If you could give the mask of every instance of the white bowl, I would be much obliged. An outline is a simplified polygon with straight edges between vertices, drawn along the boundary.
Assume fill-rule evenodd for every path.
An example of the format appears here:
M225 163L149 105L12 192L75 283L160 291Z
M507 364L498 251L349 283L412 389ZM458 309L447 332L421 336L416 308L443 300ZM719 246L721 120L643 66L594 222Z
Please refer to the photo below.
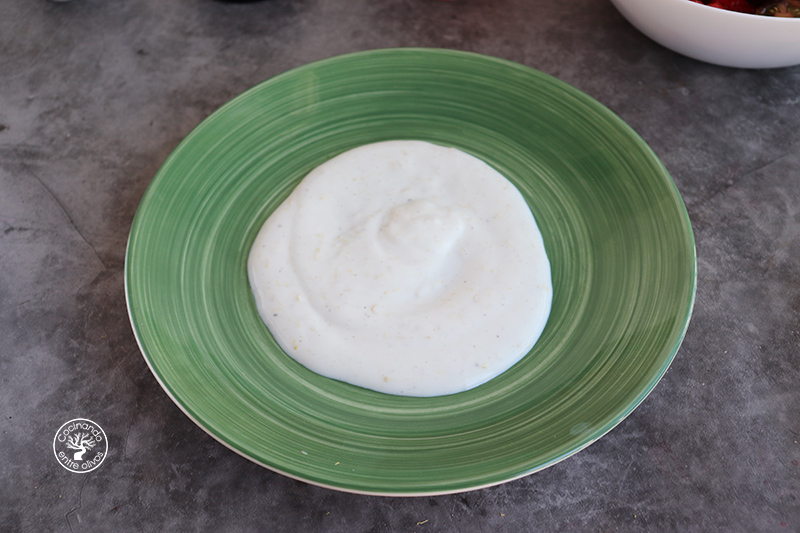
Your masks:
M666 47L689 57L718 65L742 68L771 68L792 66L800 64L800 18L783 18L739 13L711 7L688 0L610 0L625 18L647 36Z

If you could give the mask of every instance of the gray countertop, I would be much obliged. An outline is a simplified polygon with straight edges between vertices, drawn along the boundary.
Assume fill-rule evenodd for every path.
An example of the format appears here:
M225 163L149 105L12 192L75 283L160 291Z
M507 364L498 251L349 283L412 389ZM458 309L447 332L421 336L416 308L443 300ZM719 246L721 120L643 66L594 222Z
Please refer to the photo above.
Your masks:
M800 67L760 71L723 68L684 58L648 40L625 21L607 0L548 2L537 0L280 0L230 5L209 0L76 1L60 4L37 0L4 0L0 5L0 506L0 531L327 531L331 532L648 531L800 531L800 100ZM667 374L647 399L618 427L583 451L546 470L500 486L453 495L404 499L353 495L308 485L273 473L229 451L189 420L161 389L140 354L127 317L123 281L126 240L137 205L161 163L192 128L229 99L265 79L310 61L358 50L409 46L453 48L497 56L544 71L582 90L610 108L635 129L665 163L686 203L698 247L698 286L694 313L684 342ZM61 423L80 416L96 421L107 433L109 447L106 462L89 474L69 473L53 457L53 438Z

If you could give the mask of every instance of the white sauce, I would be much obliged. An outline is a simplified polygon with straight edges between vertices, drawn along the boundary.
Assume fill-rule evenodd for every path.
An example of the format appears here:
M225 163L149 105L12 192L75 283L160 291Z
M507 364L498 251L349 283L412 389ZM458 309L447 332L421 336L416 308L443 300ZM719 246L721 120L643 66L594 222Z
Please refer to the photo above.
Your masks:
M521 194L508 180L484 162L461 151L418 141L390 141L363 146L339 155L311 172L267 220L255 241L248 260L248 274L259 313L282 348L303 365L319 374L385 393L414 396L432 396L456 393L475 387L504 372L525 355L539 338L549 315L552 297L550 267L536 222Z

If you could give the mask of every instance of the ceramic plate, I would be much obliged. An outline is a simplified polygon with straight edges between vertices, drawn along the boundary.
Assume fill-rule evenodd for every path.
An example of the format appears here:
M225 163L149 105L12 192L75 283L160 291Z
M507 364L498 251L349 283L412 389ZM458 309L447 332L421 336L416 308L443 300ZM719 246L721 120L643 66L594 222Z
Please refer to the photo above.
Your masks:
M657 157L625 123L595 100L554 78L515 63L470 53L425 49L396 49L355 53L306 65L264 82L229 102L199 125L169 157L146 192L133 223L126 257L126 285L129 313L142 352L161 386L189 417L220 442L253 461L291 477L344 491L388 495L442 494L497 484L540 470L579 451L613 428L645 398L667 369L682 340L693 304L697 263L690 223L677 189ZM392 139L417 139L459 148L488 162L518 186L529 204L542 231L553 274L554 306L542 337L527 356L504 374L473 390L445 397L417 398L385 395L319 376L296 363L280 349L257 314L246 272L246 261L253 239L267 217L310 170L341 152L363 144Z

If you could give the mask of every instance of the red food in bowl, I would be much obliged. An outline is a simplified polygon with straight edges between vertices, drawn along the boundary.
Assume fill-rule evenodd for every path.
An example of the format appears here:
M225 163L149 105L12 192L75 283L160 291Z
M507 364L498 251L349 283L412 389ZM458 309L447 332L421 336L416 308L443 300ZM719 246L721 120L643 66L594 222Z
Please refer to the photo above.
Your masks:
M743 13L765 15L779 17L800 17L800 0L781 0L777 1L773 0L690 0L693 2L716 8Z
M746 0L711 0L713 1L692 0L693 2L703 4L712 7L733 11L752 14L755 14L755 8Z

